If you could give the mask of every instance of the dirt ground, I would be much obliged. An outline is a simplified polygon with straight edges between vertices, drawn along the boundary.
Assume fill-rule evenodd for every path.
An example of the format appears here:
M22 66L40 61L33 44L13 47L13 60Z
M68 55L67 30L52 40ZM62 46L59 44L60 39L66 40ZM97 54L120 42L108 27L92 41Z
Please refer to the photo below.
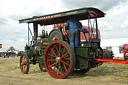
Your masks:
M46 72L41 72L38 66L38 64L34 65L30 65L29 74L22 74L19 67L19 57L11 58L1 58L0 56L0 85L128 85L128 65L124 64L109 63L105 63L101 66L94 68L93 68L87 73L83 75L77 74L72 74L65 79L56 79L52 77Z

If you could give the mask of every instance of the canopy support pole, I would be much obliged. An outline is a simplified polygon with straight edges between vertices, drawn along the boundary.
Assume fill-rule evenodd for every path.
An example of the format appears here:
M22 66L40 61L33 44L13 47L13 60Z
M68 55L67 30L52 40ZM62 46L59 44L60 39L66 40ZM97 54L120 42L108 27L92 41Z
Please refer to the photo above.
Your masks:
M33 38L34 42L34 46L37 42L38 32L38 23L33 23L33 25L34 37L33 36L34 40Z

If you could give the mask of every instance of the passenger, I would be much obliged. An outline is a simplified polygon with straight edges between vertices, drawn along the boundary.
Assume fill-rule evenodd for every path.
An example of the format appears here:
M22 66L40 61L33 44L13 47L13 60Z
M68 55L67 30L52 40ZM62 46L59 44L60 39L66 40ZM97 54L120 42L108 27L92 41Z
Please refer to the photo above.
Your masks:
M80 22L77 20L76 19L73 15L71 18L72 19L69 19L66 23L65 28L66 30L69 29L69 40L70 44L75 51L75 47L81 46L80 45L80 33L79 28L82 28L82 26L81 22Z

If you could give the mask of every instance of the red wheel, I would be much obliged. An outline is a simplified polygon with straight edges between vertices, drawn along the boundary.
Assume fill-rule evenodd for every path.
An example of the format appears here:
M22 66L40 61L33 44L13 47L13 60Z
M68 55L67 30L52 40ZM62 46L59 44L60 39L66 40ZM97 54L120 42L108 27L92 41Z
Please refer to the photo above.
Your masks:
M64 78L68 76L73 70L75 66L75 55L73 50L71 46L67 43L63 41L56 41L52 43L51 43L46 50L45 55L44 61L45 63L46 68L48 72L52 77L57 78Z
M20 58L20 67L21 71L23 74L27 74L29 70L29 60L28 56L24 53L23 53Z
M46 69L43 63L39 63L39 67L42 72L46 72Z

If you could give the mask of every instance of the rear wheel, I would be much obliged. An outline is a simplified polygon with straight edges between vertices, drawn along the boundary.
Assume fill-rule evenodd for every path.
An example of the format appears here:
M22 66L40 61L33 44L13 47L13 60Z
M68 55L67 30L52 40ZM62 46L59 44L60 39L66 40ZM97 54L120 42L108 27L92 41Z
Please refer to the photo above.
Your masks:
M43 63L39 63L39 67L42 72L46 72L46 69Z
M67 77L70 73L72 73L73 70L75 66L75 55L73 50L71 46L67 43L63 41L56 41L52 43L51 43L46 50L45 54L44 63L45 61L45 66L48 72L52 77L57 78L63 78Z
M29 60L28 56L24 53L23 53L20 58L20 67L21 71L23 74L27 74L29 70Z

